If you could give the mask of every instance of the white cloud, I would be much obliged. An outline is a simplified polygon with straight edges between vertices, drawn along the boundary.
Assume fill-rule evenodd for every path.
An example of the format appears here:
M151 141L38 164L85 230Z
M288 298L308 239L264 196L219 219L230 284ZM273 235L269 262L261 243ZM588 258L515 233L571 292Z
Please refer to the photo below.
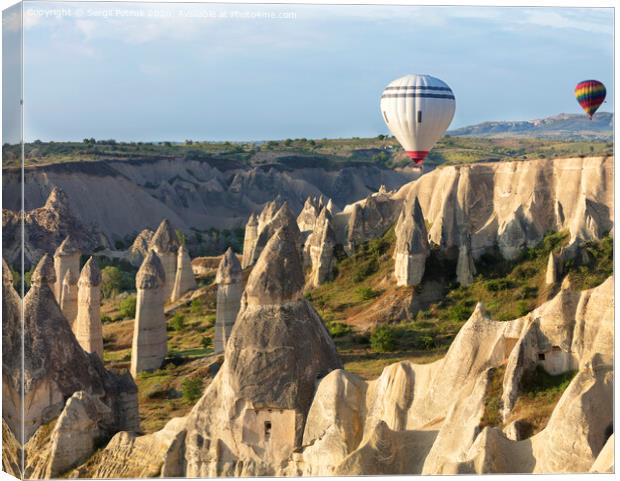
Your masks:
M613 34L613 18L609 10L603 11L599 9L583 9L576 11L573 9L553 9L540 8L536 9L526 10L523 19L519 22L523 24L550 28L579 30L583 31L609 34Z

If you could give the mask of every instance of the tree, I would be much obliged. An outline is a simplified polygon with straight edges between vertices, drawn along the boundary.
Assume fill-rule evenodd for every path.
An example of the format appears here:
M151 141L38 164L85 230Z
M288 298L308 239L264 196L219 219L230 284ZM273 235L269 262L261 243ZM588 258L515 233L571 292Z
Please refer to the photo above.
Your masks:
M137 300L135 295L130 295L120 301L119 306L119 312L123 319L130 319L135 317L136 309L136 304Z
M101 291L104 297L105 298L109 298L121 292L124 286L124 274L117 266L105 266L101 272L102 279L101 286Z
M182 389L183 397L187 400L191 402L196 401L200 397L202 393L203 383L201 379L197 377L186 379L182 382Z
M372 334L370 339L371 343L371 349L376 352L385 352L394 351L396 347L396 339L394 331L391 327L385 325L381 325L376 328Z

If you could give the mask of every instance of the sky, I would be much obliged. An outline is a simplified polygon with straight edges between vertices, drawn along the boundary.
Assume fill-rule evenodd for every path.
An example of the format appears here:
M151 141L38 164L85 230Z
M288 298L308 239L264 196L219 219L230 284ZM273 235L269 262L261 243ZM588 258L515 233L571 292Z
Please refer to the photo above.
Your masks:
M379 98L384 87L395 78L411 73L426 73L440 78L452 88L456 97L456 112L451 128L493 120L528 120L563 113L581 113L573 94L575 83L585 79L599 79L608 86L607 103L600 110L613 110L613 9L573 8L271 5L55 3L29 2L24 5L23 57L24 131L25 140L81 140L87 137L133 141L229 140L234 141L298 138L366 137L388 132L379 111ZM18 29L17 19L4 15L4 42Z

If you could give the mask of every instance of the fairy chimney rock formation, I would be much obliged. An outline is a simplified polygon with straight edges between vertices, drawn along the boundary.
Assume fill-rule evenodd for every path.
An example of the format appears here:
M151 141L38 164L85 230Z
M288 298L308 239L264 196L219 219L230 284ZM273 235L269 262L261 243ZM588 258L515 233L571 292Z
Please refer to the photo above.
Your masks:
M75 325L75 322L78 310L78 281L76 273L72 269L68 269L63 280L61 294L59 303L62 311L69 324L73 329Z
M196 284L189 255L183 245L181 245L178 250L177 263L177 269L171 298L173 301L178 299L185 293L196 288Z
M232 248L228 248L221 261L218 268L215 281L218 285L216 315L214 352L217 354L224 352L228 338L229 338L240 307L241 296L243 291L242 274L241 266Z
M152 238L150 243L150 247L157 255L162 266L165 277L165 281L163 287L164 302L168 301L171 297L174 285L177 269L177 254L179 243L175 232L168 219L164 219L159 226Z
M136 287L137 291L136 312L132 345L131 362L131 372L134 377L141 371L151 371L159 368L164 360L167 352L167 345L166 322L164 314L166 275L160 259L154 251L150 251L141 266L136 276Z
M101 275L100 270L94 258L90 257L83 268L78 282L77 319L75 323L74 332L79 343L86 352L95 353L103 360L103 338L100 311L101 293L100 295Z
M147 229L143 229L136 237L134 241L129 249L129 260L132 265L136 266L140 266L142 262L146 256L148 252L151 241L154 234L153 230Z
M395 268L394 272L398 286L414 286L420 284L424 274L426 260L430 251L429 247L427 230L421 208L417 198L412 202L408 202L404 207L398 219L395 230L396 238L396 243L394 256L395 264Z
M333 228L331 215L325 206L321 211L317 220L313 231L307 238L304 249L304 257L306 261L311 267L310 277L308 283L312 287L316 287L331 279L333 275L334 259L334 248L336 244L336 240Z
M257 231L258 229L258 218L253 212L250 216L246 225L244 238L243 251L242 264L242 268L246 268L251 265L251 261L252 251L258 235Z
M41 257L34 270L31 277L31 284L39 283L39 285L43 283L47 284L50 289L54 293L57 278L55 269L54 268L54 263L50 255L46 253Z
M23 407L24 435L27 440L41 425L47 423L59 415L68 399L77 391L86 391L97 397L112 409L113 424L109 430L137 430L139 426L136 385L129 375L118 375L106 370L96 355L88 354L82 349L60 309L43 275L34 275L31 287L24 299L23 322L23 332L20 317L14 319L9 316L3 320L8 324L3 326L3 377L23 380ZM4 336L16 330L22 332L23 336L10 337L5 341ZM20 385L8 383L5 392L8 398L14 398L10 385ZM23 364L20 354L23 341Z
M277 466L283 466L294 450L300 446L305 419L316 389L317 380L342 366L333 343L318 314L303 296L304 278L298 246L284 227L277 230L265 247L250 275L242 300L241 309L225 349L226 358L219 372L187 418L187 433L184 439L183 454L183 474L189 477L204 476L210 473L221 475L261 475L274 475Z
M259 258L248 279L243 298L246 305L254 306L277 305L290 301L296 301L301 296L304 285L304 276L300 254L291 232L292 228L288 225L278 229L267 243L270 247L269 251L265 251Z
M250 261L249 265L254 265L260 256L262 251L269 240L278 229L286 226L288 234L292 236L292 240L301 248L301 234L297 225L297 222L289 207L287 202L282 203L278 209L278 204L274 200L266 206L259 218L256 243L255 241L249 257Z
M459 247L459 254L457 262L457 282L462 286L470 286L473 282L473 278L476 272L474 263L470 249L469 242L466 242Z
M314 230L317 220L319 213L318 203L317 199L309 196L306 200L304 204L303 208L301 212L297 218L297 222L299 229L302 233L305 232L310 232Z
M70 269L77 275L80 270L80 252L79 247L71 235L67 236L56 250L54 254L54 267L56 275L56 282L54 292L57 302L61 302L62 284L67 271Z
M547 268L545 278L545 285L552 285L558 282L558 271L557 260L555 254L551 252L548 259Z

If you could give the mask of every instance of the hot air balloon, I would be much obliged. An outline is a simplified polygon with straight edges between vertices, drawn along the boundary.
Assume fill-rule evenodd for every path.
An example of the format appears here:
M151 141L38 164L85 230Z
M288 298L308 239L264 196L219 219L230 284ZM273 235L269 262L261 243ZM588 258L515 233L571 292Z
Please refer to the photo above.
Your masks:
M606 88L602 82L595 80L584 80L586 81L579 82L575 88L575 95L578 102L591 119L596 111L604 101L606 96Z
M382 93L380 105L382 116L389 129L402 146L408 156L418 165L422 164L429 151L450 125L455 111L455 97L449 86L441 80L429 75L419 75L415 74L405 76L392 81Z

